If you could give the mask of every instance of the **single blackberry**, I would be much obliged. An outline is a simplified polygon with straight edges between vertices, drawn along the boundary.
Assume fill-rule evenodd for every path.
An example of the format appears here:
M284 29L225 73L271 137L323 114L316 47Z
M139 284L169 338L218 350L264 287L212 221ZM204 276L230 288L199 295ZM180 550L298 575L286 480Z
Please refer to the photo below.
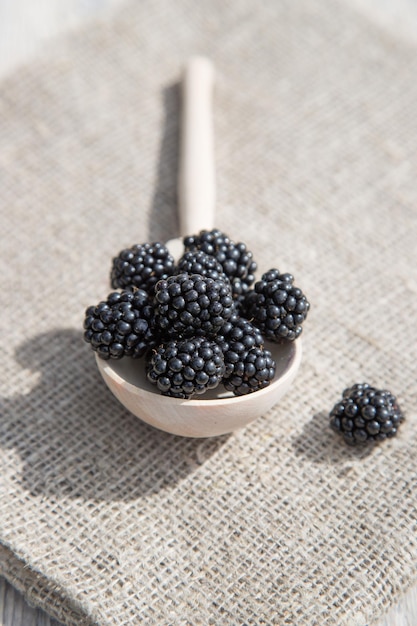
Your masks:
M365 382L364 384L356 384L344 390L341 400L335 405L330 414L330 425L333 430L341 434L346 442L351 445L359 444L384 440L395 436L400 425L404 418L395 398L389 391L376 389Z
M156 341L154 333L152 329L153 311L148 294L144 290L112 292L105 301L101 301L98 305L88 307L85 314L84 325L84 338L102 359L119 359L124 356L130 356L134 358L141 357L147 350L155 345Z
M198 235L186 236L183 241L186 251L201 250L207 254L215 257L218 262L222 265L224 272L232 284L233 297L239 301L246 294L255 279L254 274L257 268L257 264L253 259L253 255L242 242L235 243L224 233L217 229L210 230L212 231L202 230Z
M279 343L284 340L291 341L295 340L302 332L302 324L306 318L310 305L301 290L293 285L294 277L289 273L282 274L276 269L272 269L262 275L261 280L256 282L253 289L246 296L243 307L246 315L262 332L265 338Z
M240 396L263 389L269 385L275 374L276 364L272 356L271 352L264 347L253 347L243 355L239 359L234 365L233 374L223 380L223 384L228 391L232 391L235 395Z
M213 279L214 280L222 280L227 283L229 282L227 277L223 270L222 265L217 261L215 257L208 254L201 250L194 250L183 253L184 254L177 263L176 274L184 273L193 274L199 274Z
M264 340L260 330L247 320L234 315L222 328L216 339L224 354L225 370L223 381L225 388L237 395L244 395L268 386L275 374L275 363L270 352L264 348Z
M115 289L137 288L142 289L151 294L157 281L167 277L173 273L175 268L175 261L164 244L158 242L133 245L131 248L122 250L117 257L114 258L111 273L111 286Z
M243 362L249 350L255 347L262 347L264 343L263 337L259 329L249 322L249 321L234 314L223 326L220 330L216 338L217 343L221 348L224 354L226 367L224 375L226 379L230 377L235 373L239 363Z
M196 394L203 394L206 390L216 388L221 381L224 371L224 359L221 349L214 341L210 341L201 336L190 339L180 340L171 340L155 349L149 354L147 366L147 376L149 381L157 386L160 392L165 395L177 398L189 398Z
M212 337L216 335L218 331L233 314L234 308L230 287L221 280L216 280L197 274L192 275L183 273L158 282L155 287L154 307L155 311L155 327L160 333L163 338L177 339L201 335Z

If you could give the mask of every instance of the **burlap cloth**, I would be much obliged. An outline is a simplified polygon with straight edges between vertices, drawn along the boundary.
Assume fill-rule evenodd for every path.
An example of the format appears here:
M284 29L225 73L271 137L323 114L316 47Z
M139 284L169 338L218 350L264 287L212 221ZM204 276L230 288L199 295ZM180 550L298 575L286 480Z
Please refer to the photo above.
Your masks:
M417 57L415 48L376 29L342 3L305 0L298 2L145 1L128 5L115 16L52 44L43 57L3 82L1 104L1 442L0 569L31 600L68 625L318 624L363 626L374 623L417 577L416 496L416 332L417 298L416 251ZM108 294L110 258L125 246L144 241L165 240L176 235L176 184L179 102L177 82L185 58L196 52L212 56L217 69L215 114L219 228L249 245L262 271L274 266L292 272L313 305L303 333L304 359L296 383L280 404L245 430L216 439L188 440L159 432L141 423L118 404L99 377L91 349L81 340L84 309ZM369 451L351 451L328 429L327 414L346 385L362 380L394 391L408 416L397 438Z

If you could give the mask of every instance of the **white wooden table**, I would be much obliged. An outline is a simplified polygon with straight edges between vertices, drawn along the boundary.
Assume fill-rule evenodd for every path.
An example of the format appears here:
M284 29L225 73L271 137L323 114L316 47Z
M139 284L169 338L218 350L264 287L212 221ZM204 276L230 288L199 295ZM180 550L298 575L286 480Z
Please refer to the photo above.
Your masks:
M96 17L115 10L127 0L63 0L59 3L54 0L0 0L0 81L15 70L20 64L30 61L48 41ZM367 16L385 30L393 32L417 44L417 0L346 0L353 7ZM30 607L19 592L0 577L0 626L63 626L58 622L41 610ZM417 587L409 591L381 622L379 626L417 626Z

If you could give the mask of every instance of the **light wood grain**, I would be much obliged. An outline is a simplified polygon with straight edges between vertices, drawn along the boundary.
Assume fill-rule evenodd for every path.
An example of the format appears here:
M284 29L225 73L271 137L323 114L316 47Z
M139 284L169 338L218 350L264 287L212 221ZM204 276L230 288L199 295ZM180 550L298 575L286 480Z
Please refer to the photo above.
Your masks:
M414 586L400 599L380 622L378 626L417 626L417 586Z
M179 169L178 190L180 229L180 235L186 236L204 229L210 230L214 227L215 219L215 170L213 116L213 96L214 68L212 63L209 59L202 57L191 57L185 65L182 82L182 100L180 165Z
M52 618L39 608L31 607L20 593L9 584L4 578L0 577L0 626L64 626L59 622Z

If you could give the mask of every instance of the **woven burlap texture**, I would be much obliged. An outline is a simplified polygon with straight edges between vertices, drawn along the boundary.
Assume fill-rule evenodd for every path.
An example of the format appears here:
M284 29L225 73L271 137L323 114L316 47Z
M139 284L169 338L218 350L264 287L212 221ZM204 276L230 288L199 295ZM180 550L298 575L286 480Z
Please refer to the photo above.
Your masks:
M361 626L373 624L406 588L417 581L416 494L416 333L417 297L416 254L417 50L379 31L342 3L305 0L298 2L147 0L127 5L117 15L51 44L43 57L1 83L1 245L2 311L0 571L28 597L67 624L132 625L267 624ZM97 371L92 350L81 340L84 309L109 294L110 259L128 244L165 239L177 235L176 202L179 102L178 81L184 60L196 52L212 57L217 71L214 104L218 195L217 226L252 249L261 272L273 267L293 273L312 305L303 333L304 358L296 382L280 404L245 429L229 436L200 440L185 439L150 429L123 409L106 388ZM327 414L346 386L362 380L394 391L408 417L398 437L372 449L354 451L346 446L329 430Z

